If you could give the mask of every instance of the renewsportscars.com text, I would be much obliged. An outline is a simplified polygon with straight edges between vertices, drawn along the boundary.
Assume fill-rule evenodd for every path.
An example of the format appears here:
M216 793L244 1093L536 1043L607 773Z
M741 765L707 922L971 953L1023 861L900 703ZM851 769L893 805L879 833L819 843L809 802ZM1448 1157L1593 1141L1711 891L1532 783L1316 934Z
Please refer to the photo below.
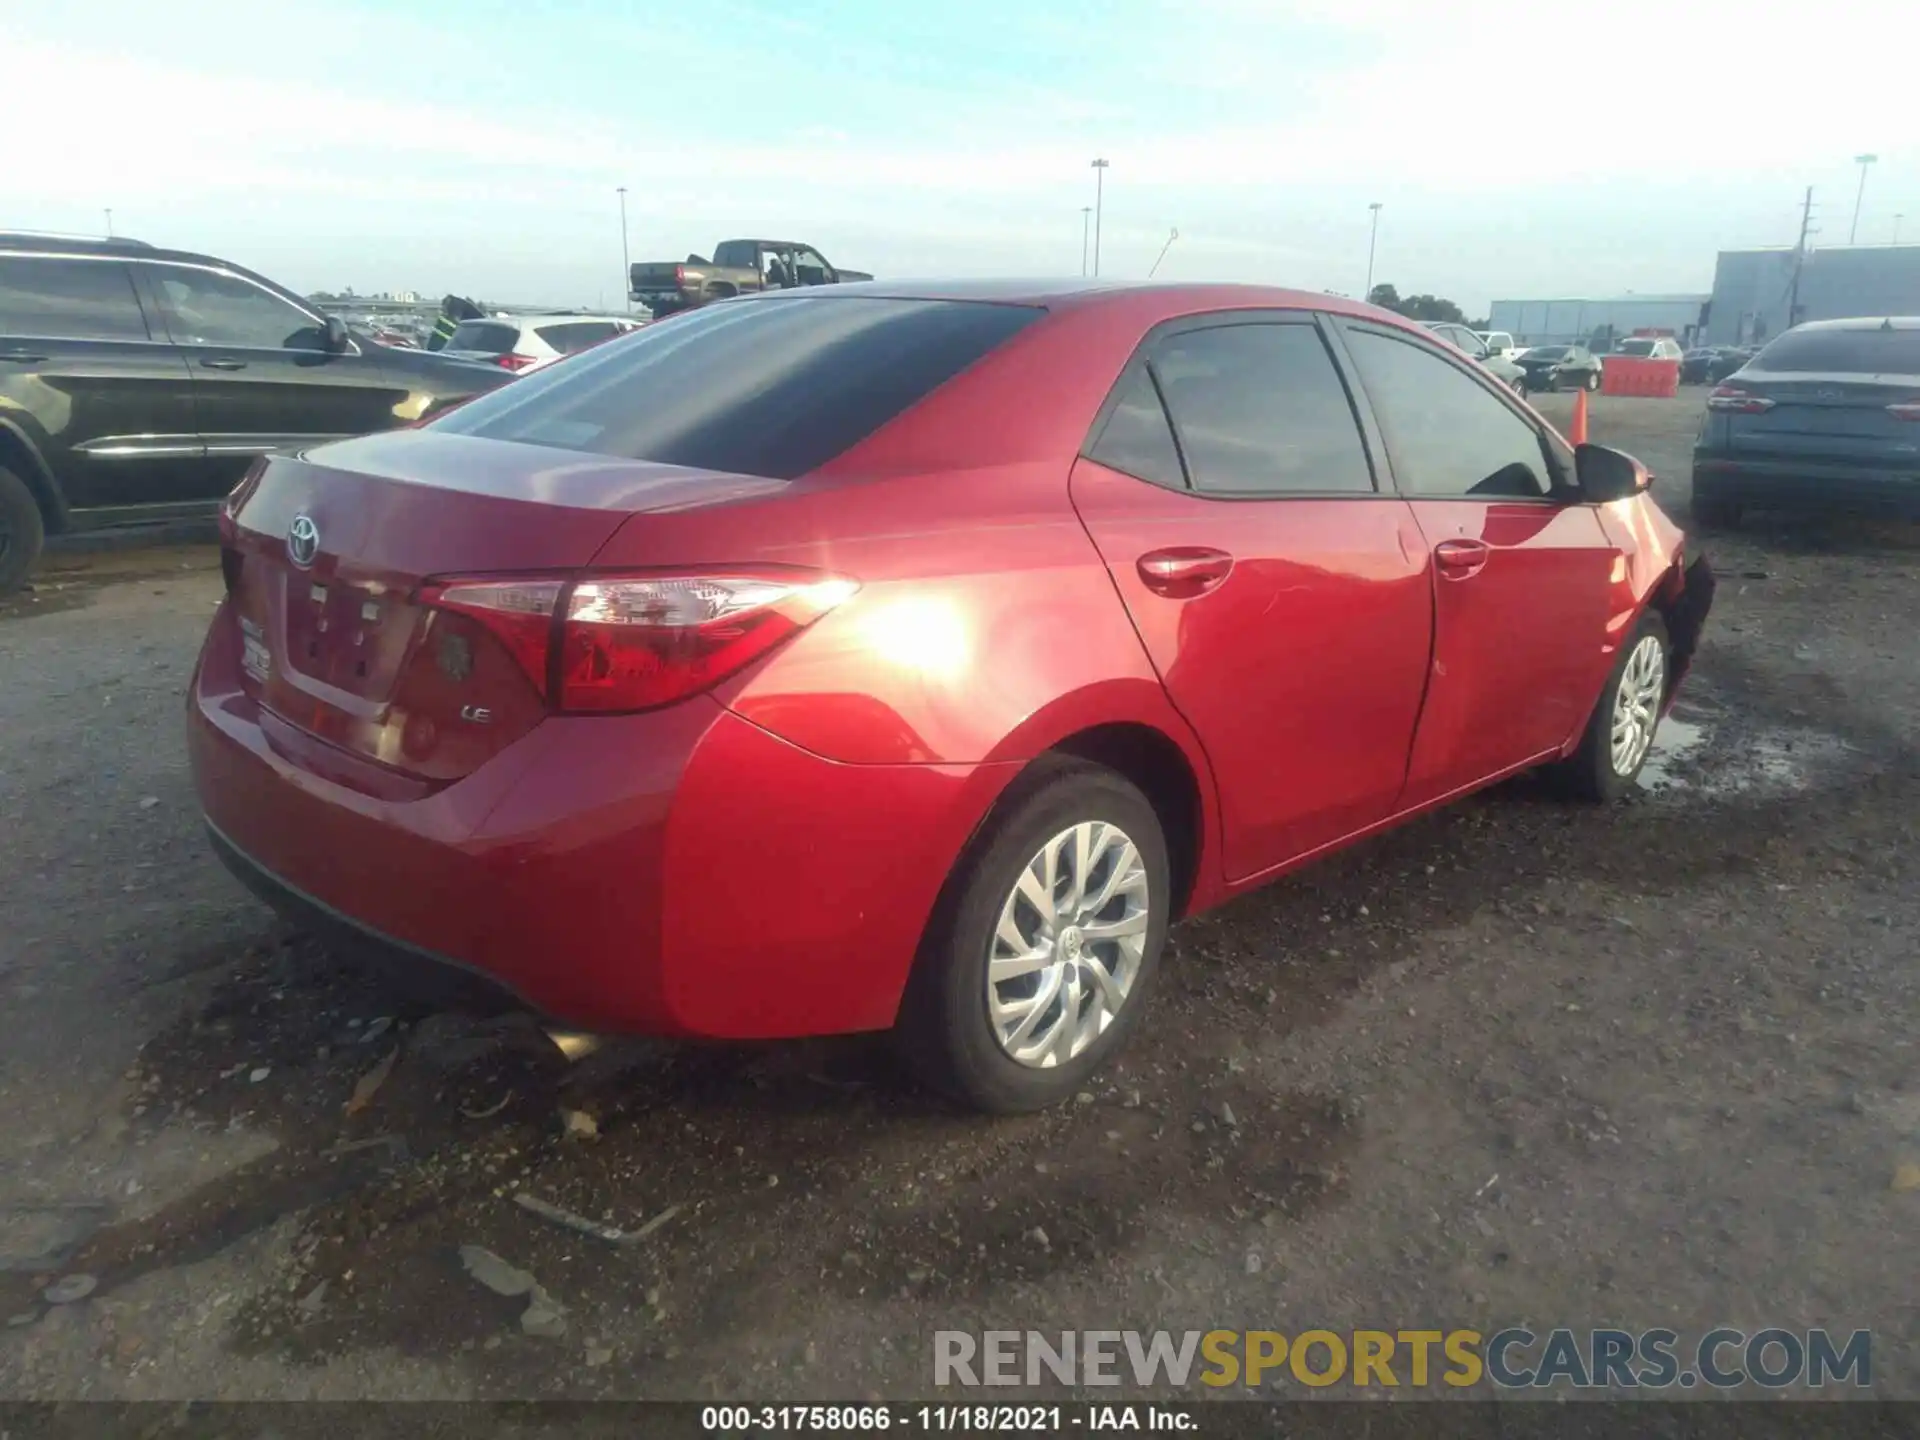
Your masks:
M1516 1327L1485 1335L1476 1330L1130 1331L939 1331L934 1335L933 1378L937 1387L1068 1385L1261 1388L1280 1385L1404 1388L1492 1386L1503 1389L1730 1389L1749 1384L1769 1389L1847 1385L1864 1388L1872 1384L1871 1332L1766 1328L1751 1332L1722 1327L1688 1340L1672 1329L1555 1329L1542 1334Z

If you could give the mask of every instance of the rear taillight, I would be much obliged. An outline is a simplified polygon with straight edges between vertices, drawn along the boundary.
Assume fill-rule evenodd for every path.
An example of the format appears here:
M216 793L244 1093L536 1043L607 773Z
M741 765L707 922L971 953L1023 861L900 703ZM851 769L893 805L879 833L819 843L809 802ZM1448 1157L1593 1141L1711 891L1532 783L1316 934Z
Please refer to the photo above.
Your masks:
M534 364L537 357L510 353L500 355L495 358L495 362L499 367L512 372L518 372Z
M565 713L624 713L660 707L702 692L799 631L856 592L856 582L818 572L769 569L671 575L593 575L577 579L481 577L435 581L422 589L422 604L475 618L503 643L553 710Z
M1920 421L1920 397L1911 400L1889 404L1885 408L1890 415L1897 419L1909 421Z
M1707 405L1710 410L1733 413L1758 414L1771 410L1777 404L1774 400L1753 394L1737 386L1722 385L1715 388L1708 396Z

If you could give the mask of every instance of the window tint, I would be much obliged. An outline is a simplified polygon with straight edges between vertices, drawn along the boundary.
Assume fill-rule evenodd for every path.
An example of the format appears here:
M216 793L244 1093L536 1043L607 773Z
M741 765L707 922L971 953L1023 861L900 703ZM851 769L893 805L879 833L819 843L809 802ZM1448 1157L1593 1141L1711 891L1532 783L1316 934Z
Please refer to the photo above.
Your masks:
M150 336L125 265L111 261L24 258L0 256L0 334L82 340L148 340Z
M456 327L444 348L493 354L507 354L513 351L519 340L518 325L496 321L464 321Z
M1418 345L1366 331L1349 331L1351 350L1390 448L1398 485L1409 494L1440 497L1538 497L1549 493L1541 441L1536 431L1474 379Z
M1114 407L1089 452L1091 458L1116 470L1177 490L1187 486L1166 412L1150 375L1144 367L1134 366L1124 380Z
M1627 356L1638 357L1649 357L1654 354L1656 346L1654 341L1646 339L1628 339L1619 343L1616 353Z
M817 468L866 437L1046 313L1038 308L980 303L828 297L784 297L722 302L644 328L622 344L598 348L570 364L546 367L465 404L435 425L445 431L734 473L789 479Z
M1349 398L1316 327L1304 324L1242 324L1182 332L1156 345L1150 359L1167 401L1195 488L1219 493L1372 492L1373 482Z
M1877 329L1811 330L1783 333L1746 364L1748 369L1777 372L1820 372L1840 374L1881 374L1920 375L1920 328Z
M150 271L168 309L168 327L174 341L179 344L263 348L324 349L324 332L308 315L277 296L239 277L185 267L155 266Z
M612 337L619 329L615 322L573 322L540 327L534 332L550 346L561 353L572 353Z

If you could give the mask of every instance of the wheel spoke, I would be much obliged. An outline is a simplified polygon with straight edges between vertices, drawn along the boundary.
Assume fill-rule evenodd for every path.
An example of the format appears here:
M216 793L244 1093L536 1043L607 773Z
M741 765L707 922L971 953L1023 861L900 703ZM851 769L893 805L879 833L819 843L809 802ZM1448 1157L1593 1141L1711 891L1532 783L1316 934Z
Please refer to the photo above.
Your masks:
M1035 950L1008 956L996 956L989 961L989 982L994 985L1044 970L1056 963L1055 957L1051 951Z
M1137 851L1131 841L1121 837L1117 846L1109 847L1117 850L1108 875L1097 896L1085 903L1081 913L1091 916L1098 916L1123 889L1129 891L1137 887L1144 888L1145 873Z
M1114 940L1144 933L1149 929L1149 915L1145 909L1139 909L1115 920L1090 922L1079 927L1084 941Z

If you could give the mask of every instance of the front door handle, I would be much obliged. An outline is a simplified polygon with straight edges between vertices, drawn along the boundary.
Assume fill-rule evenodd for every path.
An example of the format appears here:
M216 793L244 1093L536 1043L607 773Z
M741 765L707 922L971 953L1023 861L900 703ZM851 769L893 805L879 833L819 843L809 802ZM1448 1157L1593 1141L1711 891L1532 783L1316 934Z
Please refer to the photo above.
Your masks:
M1155 593L1172 598L1190 598L1203 593L1224 580L1232 569L1233 557L1226 552L1208 547L1170 547L1151 551L1139 557L1136 567L1143 583Z
M1440 542L1435 548L1435 559L1441 575L1449 579L1465 579L1479 572L1487 562L1491 549L1485 542L1469 539L1450 539Z
M235 359L223 357L205 358L200 363L203 368L224 371L238 371L246 368L246 362Z
M48 355L17 350L0 352L0 361L15 363L39 363L48 360Z

